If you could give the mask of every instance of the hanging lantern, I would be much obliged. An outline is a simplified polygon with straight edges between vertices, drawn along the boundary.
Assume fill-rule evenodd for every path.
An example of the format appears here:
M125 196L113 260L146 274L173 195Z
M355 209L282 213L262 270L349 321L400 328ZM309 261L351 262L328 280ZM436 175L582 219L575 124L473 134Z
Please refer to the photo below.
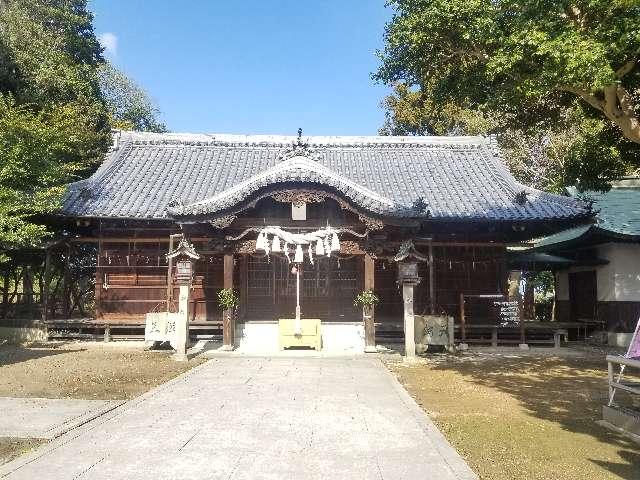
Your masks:
M278 253L282 252L281 247L280 239L277 235L275 236L274 237L272 243L272 247L271 251L274 253Z
M324 243L324 247L326 254L326 255L330 257L331 253L331 250L329 240L329 236L325 237L323 241Z
M334 232L332 235L331 242L331 251L335 252L339 252L340 250L340 246L339 239L337 233Z
M303 258L303 251L301 245L297 245L296 248L294 259L294 263L302 263L304 259Z
M265 252L266 255L268 256L270 252L270 246L269 241L265 233L263 244L264 246L263 248Z
M309 260L312 266L313 264L314 266L313 255L313 248L311 244L309 244L308 248L308 252Z
M325 255L325 251L324 246L322 240L318 240L316 243L316 252L315 250L316 256L323 256Z

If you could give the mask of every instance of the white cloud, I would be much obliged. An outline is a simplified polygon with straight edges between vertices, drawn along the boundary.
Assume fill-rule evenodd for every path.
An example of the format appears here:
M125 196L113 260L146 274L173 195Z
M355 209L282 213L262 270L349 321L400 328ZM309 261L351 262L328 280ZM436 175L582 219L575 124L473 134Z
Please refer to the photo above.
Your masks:
M114 33L106 32L98 35L98 39L100 43L105 50L105 53L109 56L113 58L117 57L118 41L118 37Z

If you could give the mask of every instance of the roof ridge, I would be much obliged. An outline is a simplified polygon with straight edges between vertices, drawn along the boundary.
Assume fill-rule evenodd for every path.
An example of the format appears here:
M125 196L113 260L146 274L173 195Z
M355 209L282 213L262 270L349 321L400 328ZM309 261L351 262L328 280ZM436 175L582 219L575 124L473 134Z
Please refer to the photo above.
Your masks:
M129 131L116 130L114 134L116 139L115 149L122 143L149 145L168 145L183 144L187 145L256 146L263 146L288 147L299 141L310 146L338 147L387 146L430 147L446 147L483 148L491 143L491 138L480 136L318 136L306 136L302 137L281 135L254 135L220 134L164 133Z

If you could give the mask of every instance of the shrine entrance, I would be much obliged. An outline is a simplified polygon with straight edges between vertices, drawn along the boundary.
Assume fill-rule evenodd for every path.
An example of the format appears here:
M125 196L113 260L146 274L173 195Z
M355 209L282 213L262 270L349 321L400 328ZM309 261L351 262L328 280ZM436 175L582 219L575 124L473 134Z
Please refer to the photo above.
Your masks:
M363 283L361 270L362 260L359 256L341 258L335 257L315 258L313 266L306 257L301 266L301 282L300 301L302 316L308 318L319 318L327 322L335 321L344 322L361 320L362 312L353 305L354 298L363 288ZM246 285L247 291L247 310L246 315L248 319L274 320L280 318L291 318L295 317L296 295L296 275L291 272L293 264L289 263L286 257L276 256L256 256L252 255L248 257Z

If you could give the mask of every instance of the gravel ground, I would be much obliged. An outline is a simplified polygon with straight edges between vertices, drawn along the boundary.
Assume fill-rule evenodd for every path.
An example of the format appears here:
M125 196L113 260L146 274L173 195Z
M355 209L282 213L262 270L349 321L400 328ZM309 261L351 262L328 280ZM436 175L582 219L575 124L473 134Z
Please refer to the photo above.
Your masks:
M0 345L0 396L19 397L63 398L123 400L132 398L182 373L204 360L197 358L184 363L170 359L171 351L144 351L140 343L131 345L124 342L107 344L83 342L71 342L67 343L30 346Z
M531 353L470 353L458 356L432 356L412 365L391 361L386 364L434 421L448 439L483 480L640 479L640 446L625 437L602 428L594 422L601 418L601 406L607 400L606 365L603 352L588 350L574 351L562 356ZM622 395L616 399L629 405L631 399Z

